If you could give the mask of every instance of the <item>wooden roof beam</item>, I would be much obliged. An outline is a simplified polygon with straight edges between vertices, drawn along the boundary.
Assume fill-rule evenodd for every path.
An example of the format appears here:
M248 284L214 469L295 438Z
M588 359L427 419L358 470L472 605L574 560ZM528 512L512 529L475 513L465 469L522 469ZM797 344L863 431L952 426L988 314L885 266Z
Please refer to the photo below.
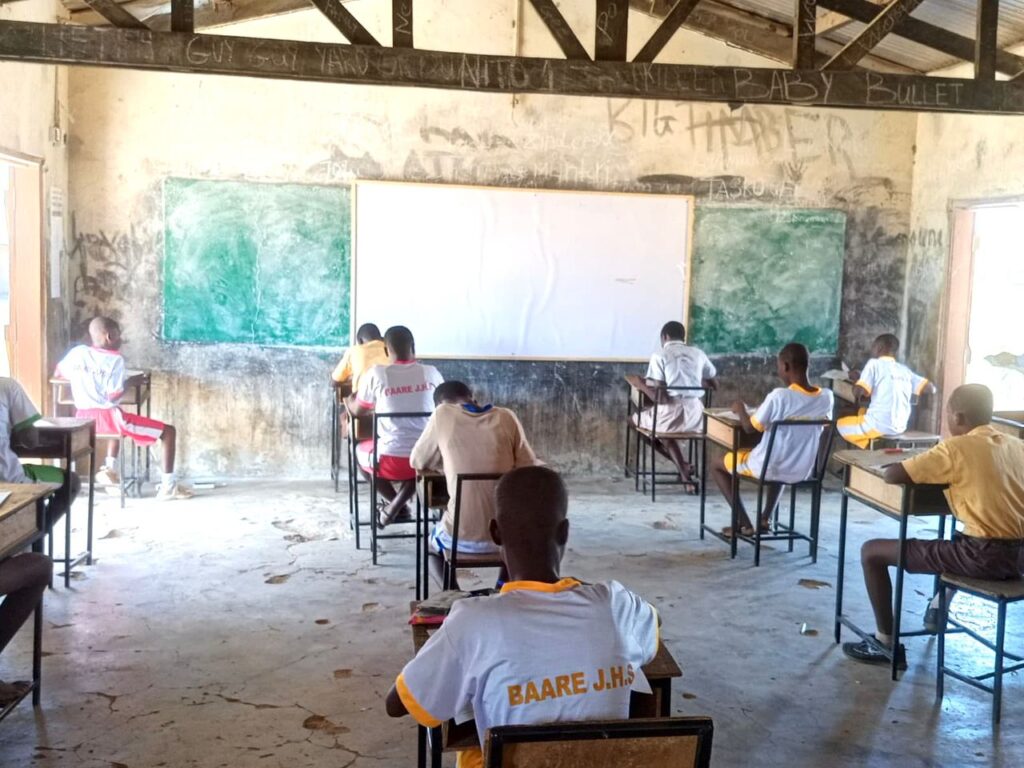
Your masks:
M572 60L590 60L590 56L561 13L552 0L530 0L530 2L558 44L566 58Z
M924 0L893 0L857 35L821 68L825 70L849 69L854 66L869 53L903 20L907 18Z
M148 29L148 26L112 0L83 0L87 5L94 11L115 27L127 29Z
M339 0L312 0L312 2L321 12L341 33L352 45L380 46L380 43L372 35Z
M652 62L687 19L695 8L700 0L677 0L674 5L662 21L658 28L634 58L634 62Z

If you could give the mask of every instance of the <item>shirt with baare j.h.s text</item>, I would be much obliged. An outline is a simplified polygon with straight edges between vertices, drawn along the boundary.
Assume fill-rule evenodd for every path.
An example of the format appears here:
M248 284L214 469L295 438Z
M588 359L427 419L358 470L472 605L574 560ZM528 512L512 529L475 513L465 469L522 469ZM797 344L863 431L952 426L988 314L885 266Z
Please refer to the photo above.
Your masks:
M562 721L627 718L631 690L651 691L640 667L654 659L659 646L658 614L651 605L615 581L590 585L568 578L552 583L522 581L505 583L500 595L458 600L442 626L406 666L395 684L404 706L419 723L431 728L452 717L461 722L473 718L482 744L487 729L497 726Z

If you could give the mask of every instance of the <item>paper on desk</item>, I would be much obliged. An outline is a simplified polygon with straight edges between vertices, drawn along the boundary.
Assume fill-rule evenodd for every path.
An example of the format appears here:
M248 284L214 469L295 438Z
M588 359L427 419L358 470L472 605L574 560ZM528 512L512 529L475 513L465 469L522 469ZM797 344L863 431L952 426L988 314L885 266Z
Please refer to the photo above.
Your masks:
M10 497L11 493L9 492L0 492L0 506Z
M831 369L821 374L818 378L834 380L848 380L848 370Z
M40 418L33 423L33 426L38 427L56 427L57 424L44 418Z

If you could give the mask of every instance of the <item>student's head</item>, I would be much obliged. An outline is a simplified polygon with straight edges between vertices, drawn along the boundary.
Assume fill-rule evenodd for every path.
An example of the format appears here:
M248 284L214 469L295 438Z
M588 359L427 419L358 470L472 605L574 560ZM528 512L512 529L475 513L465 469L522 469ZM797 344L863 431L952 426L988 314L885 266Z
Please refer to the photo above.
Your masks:
M874 341L871 350L872 357L895 357L898 355L900 343L898 338L894 334L888 333L879 335Z
M365 323L358 328L356 336L357 343L364 344L372 341L381 340L381 333L377 325L372 323Z
M495 491L496 516L491 525L492 540L503 548L503 558L512 579L519 579L549 572L557 575L568 537L569 523L567 516L568 497L565 485L558 473L546 467L532 466L513 470L504 475L497 485Z
M116 350L121 347L121 332L118 323L109 317L97 316L90 321L89 328L89 336L93 346L105 349Z
M662 345L671 341L685 341L685 328L683 324L677 321L670 321L665 324L661 331L661 339Z
M947 406L948 425L951 433L957 436L966 434L976 427L985 425L990 423L993 413L993 395L990 389L984 385L978 384L965 384L955 389L948 399Z
M473 395L471 390L468 385L460 381L446 381L436 387L434 391L433 398L435 406L441 405L442 403L458 405L473 402Z
M384 340L389 357L393 361L413 360L415 356L415 344L412 332L404 326L391 326L385 333Z
M778 352L777 363L778 376L787 383L801 382L806 379L809 363L809 352L803 344L793 342L786 345Z

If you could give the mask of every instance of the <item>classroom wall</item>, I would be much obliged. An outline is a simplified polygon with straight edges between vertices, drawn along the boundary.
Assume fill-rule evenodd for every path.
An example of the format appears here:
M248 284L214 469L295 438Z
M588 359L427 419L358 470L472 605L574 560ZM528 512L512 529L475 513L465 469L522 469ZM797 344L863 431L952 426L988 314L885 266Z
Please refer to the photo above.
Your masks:
M172 176L345 184L356 178L695 194L699 205L837 207L849 212L841 355L852 361L862 358L873 335L898 325L901 315L915 127L914 115L721 105L443 92L80 69L72 73L72 204L75 215L75 317L80 323L96 312L111 313L125 325L129 363L156 371L155 413L179 425L185 465L194 473L318 473L327 463L329 393L325 383L336 353L237 346L170 345L161 341L162 179ZM609 471L619 455L625 395L622 373L643 370L643 364L439 362L443 373L475 382L490 399L522 410L527 431L543 457L574 472ZM457 0L442 18L439 2L417 4L417 41L426 47L558 56L557 48L529 6L518 25L513 4ZM237 25L231 33L336 41L337 34L313 11ZM774 361L759 359L720 360L725 383L720 402L740 393L753 401L773 385ZM666 60L740 65L764 63L742 52L681 30L666 49ZM384 29L388 3L348 3L372 31ZM581 3L571 20L585 40L593 37L593 3ZM655 20L635 14L631 21L631 51L657 26ZM644 358L656 347L658 327L637 341L637 355ZM420 339L420 354L429 357L430 339ZM381 325L403 320L399 309Z
M49 201L51 188L57 188L68 194L68 154L66 145L53 146L48 132L55 121L55 99L58 124L67 130L68 68L6 62L0 62L0 151L43 160L44 182L44 200ZM67 296L67 265L65 261L61 276L62 286L61 297L49 300L47 316L47 346L52 355L66 344L71 312ZM56 0L35 1L0 5L0 20L50 22L67 17L63 5ZM49 215L44 211L44 227L49 243Z

